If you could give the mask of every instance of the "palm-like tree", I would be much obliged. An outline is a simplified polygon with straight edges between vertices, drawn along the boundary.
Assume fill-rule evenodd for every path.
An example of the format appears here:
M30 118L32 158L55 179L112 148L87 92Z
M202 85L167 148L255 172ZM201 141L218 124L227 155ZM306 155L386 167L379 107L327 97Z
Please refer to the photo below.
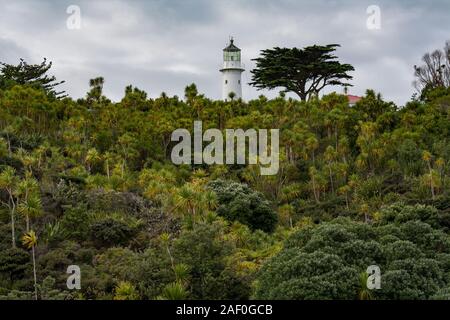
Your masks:
M45 142L33 151L33 157L36 159L37 163L37 168L40 169L43 159L44 157L45 159L45 155L50 148L50 146L48 142Z
M313 162L313 166L315 166L315 152L319 147L319 142L315 135L310 135L306 140L305 144L305 148L311 153L311 158Z
M99 153L95 148L92 148L88 150L85 158L85 161L87 165L87 169L90 174L92 167L92 165L93 165L101 160L101 157Z
M427 165L429 172L429 180L432 197L433 201L435 198L435 194L433 176L433 171L431 166L431 162L432 156L430 152L426 151L424 151L422 157L422 158L427 164Z
M348 185L343 185L345 186L341 186L338 190L338 194L340 195L344 195L345 197L346 204L346 208L349 209L349 194L351 190L351 187Z
M6 141L2 138L0 138L0 157L6 157L4 156L8 155L8 147Z
M445 172L445 166L446 162L445 162L444 158L440 157L437 159L436 159L435 163L438 169L440 183L442 186L443 191L445 188L445 178L444 180Z
M196 215L196 210L198 206L199 195L198 197L198 195L193 188L187 185L183 185L178 191L176 195L176 207L177 207L179 211L186 212L191 215L194 216Z
M161 295L156 298L159 300L182 300L186 299L188 294L186 290L182 284L178 282L174 282L169 284L163 289L163 291Z
M22 243L27 249L31 249L32 252L33 268L35 298L36 301L38 299L37 292L37 285L36 266L35 251L35 247L37 243L37 237L34 231L32 230L23 235L22 239Z
M90 104L94 101L99 102L102 95L104 82L104 78L102 77L96 77L98 78L90 79L89 84L91 88L87 95L87 100Z
M202 193L203 198L203 202L207 210L213 210L217 208L218 204L217 195L213 191L209 190Z
M170 234L165 232L160 235L160 239L162 244L165 248L167 252L171 262L172 268L174 268L174 259L171 253L170 246Z
M39 185L36 179L33 178L30 171L27 171L24 179L19 182L17 186L17 193L22 197L22 201L18 204L17 211L25 217L26 221L26 231L28 232L30 229L30 218L36 217L40 215L42 211L42 207L41 202L39 195Z
M190 269L188 265L181 263L173 266L173 268L175 275L176 281L183 285L185 287L188 281Z
M110 167L111 169L111 163L114 159L114 155L110 152L106 152L103 156L103 158L105 162L105 169L107 174L108 180L109 180L111 176L111 172Z
M184 264L178 264L173 267L176 279L174 282L168 284L163 290L162 294L156 298L159 300L183 300L187 298L188 294L187 288L190 269L188 265Z
M114 291L115 293L113 300L137 300L139 299L139 295L136 289L133 285L132 283L125 281L121 281L116 287Z
M293 216L295 211L293 206L289 204L285 204L285 205L279 207L278 210L278 214L283 218L280 220L284 220L288 224L291 229L293 228L292 216Z
M31 218L35 218L41 215L42 211L42 205L40 197L37 195L34 195L30 196L25 200L19 203L17 210L17 211L25 217L26 223L26 232L30 231L30 220Z
M15 134L16 130L14 126L10 125L7 125L3 130L3 131L6 135L7 140L8 152L8 156L11 157L12 155L11 139L11 135Z
M5 202L1 201L1 203L9 209L11 218L12 247L14 248L16 247L15 234L15 214L18 200L16 196L16 189L18 180L15 174L15 169L11 167L7 167L0 175L0 190L5 190L8 195L8 201Z
M364 213L364 220L367 224L370 220L370 209L369 205L365 202L363 202L360 206L360 211L363 215Z
M143 169L139 177L139 184L144 190L144 195L153 200L168 206L171 199L171 195L174 188L177 182L175 177L172 172L165 169L159 170L157 171L153 169Z
M214 209L217 205L217 201L216 196L212 191L206 190L201 184L193 183L185 185L178 189L175 195L175 209L182 214L187 213L193 218L204 214L210 210Z
M329 173L330 182L331 190L334 195L335 192L334 188L333 173L333 166L336 155L336 153L333 147L332 146L328 146L324 154L324 158L327 163L327 165Z
M314 166L311 166L309 169L309 173L311 180L312 188L314 196L316 203L319 203L320 196L320 192L318 187L317 184L318 171L317 170Z
M250 235L249 231L247 227L239 223L233 223L230 228L230 231L229 236L234 242L238 248L244 248L249 245L248 244L249 236Z
M367 287L368 274L366 272L362 272L360 275L359 279L360 289L359 287L358 298L360 300L371 300L373 299L373 295L372 293Z
M28 171L33 172L33 166L37 161L37 160L34 155L27 152L24 152L19 155L19 156L21 160L25 167Z

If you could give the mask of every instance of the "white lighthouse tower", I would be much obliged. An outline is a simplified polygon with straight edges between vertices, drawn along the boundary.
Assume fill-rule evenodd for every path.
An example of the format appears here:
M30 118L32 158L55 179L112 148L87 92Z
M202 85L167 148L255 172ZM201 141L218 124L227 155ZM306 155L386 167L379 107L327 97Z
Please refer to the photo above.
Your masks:
M234 39L230 38L230 43L227 47L223 49L223 65L220 71L222 74L222 99L226 101L230 99L230 93L234 93L234 99L242 98L242 92L241 73L245 70L243 65L241 63L241 50L234 45Z

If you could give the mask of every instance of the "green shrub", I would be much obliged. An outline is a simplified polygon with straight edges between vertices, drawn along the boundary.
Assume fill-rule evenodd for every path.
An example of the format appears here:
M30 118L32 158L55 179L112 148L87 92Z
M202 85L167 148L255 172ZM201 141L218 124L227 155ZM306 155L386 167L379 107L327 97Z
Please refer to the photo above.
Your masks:
M261 193L252 190L246 185L233 182L229 182L221 180L215 180L209 184L209 187L217 194L219 206L217 209L217 213L229 221L238 221L248 226L253 230L259 229L266 232L272 232L276 225L278 219L276 213L271 207L269 202L265 199Z
M439 290L449 285L450 281L448 274L449 236L440 230L433 229L430 225L417 221L410 221L399 226L392 224L376 226L355 222L345 218L339 218L328 223L324 223L319 226L306 228L292 234L285 244L284 250L264 264L257 278L255 298L260 299L355 299L360 297L359 293L366 289L358 280L369 265L378 265L381 270L381 290L373 290L373 297L381 299L428 299L438 294ZM434 245L430 250L429 244Z
M90 230L90 236L96 245L101 247L120 246L126 246L132 237L133 235L133 230L128 226L124 223L116 220L110 219L100 221L91 225Z

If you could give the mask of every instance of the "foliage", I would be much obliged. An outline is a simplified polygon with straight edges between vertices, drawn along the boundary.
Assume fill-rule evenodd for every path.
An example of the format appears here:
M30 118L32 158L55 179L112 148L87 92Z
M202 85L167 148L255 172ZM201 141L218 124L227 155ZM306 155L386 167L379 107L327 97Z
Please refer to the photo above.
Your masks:
M277 220L276 214L270 206L269 202L263 198L263 195L253 191L248 186L241 184L232 182L228 182L220 180L216 180L211 182L209 186L217 194L219 206L217 209L217 213L230 221L238 221L249 226L251 229L255 230L259 229L268 232L270 232L274 230Z
M252 100L215 101L205 97L193 83L186 87L184 100L164 94L155 98L132 86L126 87L123 99L114 103L103 94L105 79L98 77L90 81L86 97L57 99L39 79L52 79L45 74L25 82L27 67L18 71L26 84L2 78L0 82L0 299L210 299L286 298L305 299L448 299L450 260L449 243L450 217L450 146L449 133L450 91L443 87L427 89L423 99L414 99L402 107L383 99L382 95L369 89L358 103L350 106L345 95L332 93L305 102L289 98L283 93L271 100L263 96ZM174 165L170 158L172 132L178 128L192 129L193 120L202 120L204 128L280 129L280 157L278 175L261 177L255 165ZM315 52L325 68L351 69L332 58L335 47L316 47L301 50L283 49L267 52L285 54L293 58L277 71L286 72L288 65L315 58L302 55ZM79 265L82 273L82 288L76 293L66 291L68 265ZM367 266L379 264L382 274L382 290L367 289ZM290 80L281 78L269 84L289 90ZM308 94L315 96L323 83L314 86ZM311 66L301 63L298 76ZM345 82L347 76L333 80L331 74L327 81Z
M136 290L132 284L128 282L120 282L115 289L114 301L115 300L138 300L139 296Z
M107 219L93 224L90 228L90 234L91 238L97 245L102 246L125 245L127 244L133 235L133 230L122 222L115 220L111 219Z
M404 224L388 224L381 226L372 226L341 218L332 222L323 224L315 228L309 228L296 232L287 240L284 250L265 265L264 265L258 278L258 286L255 297L261 299L365 299L374 297L378 299L429 299L448 283L447 269L441 258L450 252L450 237L441 231L434 229L429 225L418 221L410 221ZM368 293L361 285L361 275L369 265L377 265L382 269L381 289Z
M256 68L252 71L252 82L250 83L258 88L266 88L273 89L277 87L282 87L288 92L295 92L303 101L312 95L317 95L325 86L336 85L351 86L343 81L353 78L346 73L355 69L350 65L339 63L333 53L339 45L333 44L324 46L310 46L302 49L294 48L277 48L263 50L260 57L252 60L256 61Z
M88 216L86 208L82 206L74 208L68 208L68 209L60 220L61 227L67 235L69 239L81 240L85 240L87 238L89 227L88 220Z
M1 67L0 74L0 88L9 88L16 84L21 85L29 85L34 88L42 88L49 94L52 96L57 96L61 97L64 93L64 91L59 92L55 91L55 87L65 82L65 81L57 82L55 76L49 76L46 74L52 66L52 62L47 63L47 60L44 58L43 62L39 64L29 64L22 59L20 59L19 65L13 65L4 63L0 63Z
M416 78L414 85L421 95L422 98L425 98L428 92L433 89L440 88L450 88L450 41L448 41L443 50L435 50L431 53L427 53L421 58L425 65L419 66L414 66L414 74Z
M20 279L25 276L25 272L29 269L30 265L30 259L29 254L25 251L21 249L15 248L9 248L11 249L2 250L0 254L0 274L8 279L12 281L16 279Z

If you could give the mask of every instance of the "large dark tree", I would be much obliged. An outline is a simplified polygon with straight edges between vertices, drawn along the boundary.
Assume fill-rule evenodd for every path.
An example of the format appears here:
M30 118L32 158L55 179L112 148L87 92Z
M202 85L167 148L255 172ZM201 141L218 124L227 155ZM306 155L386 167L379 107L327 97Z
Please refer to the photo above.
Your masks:
M0 63L0 88L6 89L16 85L29 85L35 88L43 88L49 95L61 98L65 96L64 91L56 91L55 88L66 81L57 81L55 76L48 75L47 73L52 66L52 62L47 62L47 58L44 58L43 62L39 64L29 64L22 59L20 59L19 65L13 65L4 63Z
M353 78L347 72L355 70L350 64L341 64L332 53L340 46L336 44L332 44L324 46L309 46L302 49L296 48L281 48L277 47L261 51L261 57L252 60L256 61L256 68L251 71L252 75L252 81L250 84L260 89L273 89L279 87L284 87L286 92L294 92L304 101L313 95L317 95L325 86L334 85L351 86L343 80L349 80Z

